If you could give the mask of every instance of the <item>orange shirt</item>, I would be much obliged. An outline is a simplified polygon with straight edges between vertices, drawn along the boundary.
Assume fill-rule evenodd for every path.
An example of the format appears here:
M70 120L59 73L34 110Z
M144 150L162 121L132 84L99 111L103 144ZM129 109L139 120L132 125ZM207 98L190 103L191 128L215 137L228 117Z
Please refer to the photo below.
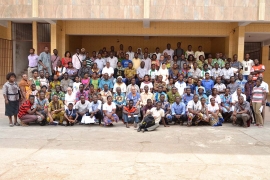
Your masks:
M249 71L252 72L259 70L265 70L265 66L261 64L257 66L256 65L252 66L251 70ZM258 77L263 77L263 74L262 73L258 73L260 74L253 75L253 80L257 80Z
M130 107L126 106L124 108L125 112L126 110L129 114L128 115L132 114L130 113L135 113L137 109L136 107L128 108Z

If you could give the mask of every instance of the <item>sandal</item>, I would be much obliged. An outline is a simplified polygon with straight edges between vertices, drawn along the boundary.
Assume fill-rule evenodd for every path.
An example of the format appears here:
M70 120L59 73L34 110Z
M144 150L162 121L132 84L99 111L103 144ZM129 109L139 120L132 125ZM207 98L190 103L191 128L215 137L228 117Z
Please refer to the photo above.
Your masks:
M21 122L21 126L25 127L29 126L27 124L22 121Z
M9 124L10 128L11 127L15 126L13 124Z
M21 125L17 122L13 124L15 125L13 126L19 126Z

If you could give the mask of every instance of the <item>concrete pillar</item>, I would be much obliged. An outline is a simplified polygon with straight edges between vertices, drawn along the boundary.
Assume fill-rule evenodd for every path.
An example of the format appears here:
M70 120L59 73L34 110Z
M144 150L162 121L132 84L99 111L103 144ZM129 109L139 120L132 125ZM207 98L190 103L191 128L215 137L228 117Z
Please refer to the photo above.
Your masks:
M263 77L264 81L268 83L269 85L270 83L270 73L266 73L270 71L270 67L269 52L269 45L265 45L267 46L262 46L262 63L265 67L266 68L264 74L263 72Z
M237 50L238 58L241 62L244 58L244 49L245 33L245 27L243 26L239 26L238 29L238 39Z
M53 53L53 49L57 49L57 25L55 24L51 24L51 44L50 42L51 46L50 48L51 50L52 55Z
M38 39L37 28L37 23L38 22L34 21L32 23L32 30L33 42L32 40L33 47L36 51L37 54L38 43Z

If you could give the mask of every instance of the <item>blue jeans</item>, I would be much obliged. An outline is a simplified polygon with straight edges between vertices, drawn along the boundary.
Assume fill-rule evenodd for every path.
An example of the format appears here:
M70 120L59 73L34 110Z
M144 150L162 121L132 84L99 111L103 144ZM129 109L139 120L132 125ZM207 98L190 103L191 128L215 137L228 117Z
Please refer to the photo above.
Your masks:
M133 117L128 117L128 115L123 113L123 118L125 123L129 122L133 120L134 120L134 122L138 123L139 121L139 120L138 116L131 118Z

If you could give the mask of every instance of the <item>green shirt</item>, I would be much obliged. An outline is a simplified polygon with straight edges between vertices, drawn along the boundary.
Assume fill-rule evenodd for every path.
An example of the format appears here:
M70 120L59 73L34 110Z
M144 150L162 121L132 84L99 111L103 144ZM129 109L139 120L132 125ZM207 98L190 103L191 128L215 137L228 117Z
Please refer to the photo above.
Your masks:
M218 63L219 67L222 68L226 65L225 64L224 60L223 60L219 58L220 59L213 59L212 64L213 67L215 63Z
M180 97L180 95L177 91L174 95L172 92L173 91L169 91L167 94L169 103L172 104L175 102L176 97Z
M55 91L51 93L51 99L53 99L53 96L56 95L58 96L59 100L60 100L64 101L65 99L65 94L61 91L57 93L56 91Z

